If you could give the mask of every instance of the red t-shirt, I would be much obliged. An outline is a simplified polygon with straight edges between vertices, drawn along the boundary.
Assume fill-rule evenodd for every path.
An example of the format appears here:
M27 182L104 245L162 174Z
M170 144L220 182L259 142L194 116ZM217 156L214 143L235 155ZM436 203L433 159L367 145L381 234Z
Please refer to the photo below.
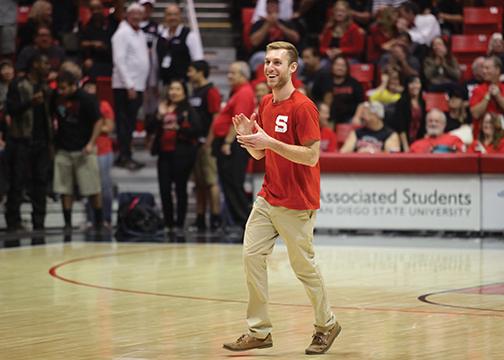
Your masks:
M102 133L96 138L97 154L98 156L107 154L113 151L112 141L107 133ZM115 122L115 117L114 112L110 104L106 101L100 101L100 112L104 120L105 119L110 119Z
M314 210L320 208L320 167L319 163L312 167L293 162L279 155L268 148L265 152L265 174L262 188L257 195L266 199L271 205L284 207L297 210ZM272 94L265 95L259 107L258 123L268 135L287 144L300 145L320 140L320 132L318 110L310 99L296 90L289 98L278 103L273 103Z
M427 137L418 140L413 143L410 148L410 152L415 153L430 153L453 152L464 152L464 144L459 137L447 133L440 136L436 138Z
M212 114L218 113L220 109L221 103L221 96L219 90L214 86L213 86L208 90L207 95L207 104L208 106L207 111Z
M473 153L485 153L489 154L498 153L504 153L504 138L501 138L496 148L493 144L485 145L478 140L474 140L472 144L468 147L468 152Z
M214 119L212 127L215 137L221 138L227 135L232 124L232 117L241 113L248 117L252 116L255 106L255 95L251 85L247 82L235 88L231 96L226 105Z
M488 92L489 87L490 83L483 83L474 88L472 95L469 102L470 108L480 103ZM488 104L486 112L491 112L500 114L504 114L504 110L500 108L492 96ZM473 118L473 134L474 138L477 138L479 133L480 123L481 119ZM504 94L504 84L499 82L499 88L502 94Z
M323 127L320 129L321 133L321 139L320 148L321 152L333 152L337 150L337 138L336 134L331 128L327 127Z

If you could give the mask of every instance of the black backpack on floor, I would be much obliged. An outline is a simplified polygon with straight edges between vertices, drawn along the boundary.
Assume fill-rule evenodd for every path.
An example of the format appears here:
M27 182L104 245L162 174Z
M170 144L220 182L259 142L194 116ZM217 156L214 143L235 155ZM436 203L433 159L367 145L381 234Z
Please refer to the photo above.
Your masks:
M155 204L154 196L150 193L119 193L119 203L117 227L116 237L120 240L126 240L134 238L153 238L164 237L163 228L163 221L159 211Z

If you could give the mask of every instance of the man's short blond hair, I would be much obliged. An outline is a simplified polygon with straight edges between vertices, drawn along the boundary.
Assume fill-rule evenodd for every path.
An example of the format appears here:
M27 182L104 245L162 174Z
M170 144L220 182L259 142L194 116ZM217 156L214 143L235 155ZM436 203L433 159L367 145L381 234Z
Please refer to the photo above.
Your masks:
M278 50L282 49L287 50L288 55L289 59L289 65L292 63L296 62L297 63L299 55L296 47L292 44L288 42L282 41L276 41L278 42L273 42L268 44L266 47L266 52L270 51L271 50Z

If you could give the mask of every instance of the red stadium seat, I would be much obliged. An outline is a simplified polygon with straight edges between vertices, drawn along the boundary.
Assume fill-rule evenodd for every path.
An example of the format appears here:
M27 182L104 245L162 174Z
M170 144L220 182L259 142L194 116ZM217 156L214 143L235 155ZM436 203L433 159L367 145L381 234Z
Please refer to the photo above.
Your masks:
M436 108L444 112L448 111L448 98L447 94L443 93L429 93L427 92L423 94L423 97L425 101L426 107L426 111L429 111L435 108Z
M350 67L350 75L358 81L363 87L365 92L370 89L373 88L374 72L374 64L351 64Z
M111 85L111 77L107 77L106 76L102 77L97 77L96 79L97 97L99 101L104 100L109 102L112 107L114 106L114 100L113 93Z
M503 19L502 12L502 7L492 6L488 7L465 7L464 10L463 22L464 28L464 34L483 34L490 35L495 32L502 32L502 23Z
M457 59L459 63L471 63L476 57L480 56L484 56L486 54L489 40L489 36L485 35L453 35L451 38L451 49L453 54Z
M254 8L250 7L251 8L247 7L246 8L242 8L241 17L243 27L242 34L242 39L245 50L249 52L251 51L252 47L250 40L250 32L252 25L252 19L254 11Z

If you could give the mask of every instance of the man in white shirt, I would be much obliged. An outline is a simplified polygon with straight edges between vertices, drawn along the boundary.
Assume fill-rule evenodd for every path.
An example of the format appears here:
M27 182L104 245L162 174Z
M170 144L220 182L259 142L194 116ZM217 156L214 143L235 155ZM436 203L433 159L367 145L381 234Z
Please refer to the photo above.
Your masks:
M142 97L145 89L150 66L148 49L145 35L140 26L143 16L144 7L134 2L127 8L126 19L120 23L119 27L112 38L113 71L112 78L112 86L114 94L116 121L119 149L119 155L115 165L133 170L140 169L144 165L132 159L131 146L132 136L135 126L138 111L142 103Z
M409 33L413 42L422 45L430 46L433 39L441 35L441 29L439 23L434 15L430 14L420 14L419 6L409 0L399 6L399 18L397 22L397 28L399 32L405 31Z
M164 84L168 84L171 80L176 79L187 80L187 73L189 66L192 61L203 60L204 58L203 50L200 38L186 26L182 24L182 16L180 8L174 4L169 4L165 9L165 14L163 27L160 31L156 46L156 54L158 58L159 71L159 75Z

